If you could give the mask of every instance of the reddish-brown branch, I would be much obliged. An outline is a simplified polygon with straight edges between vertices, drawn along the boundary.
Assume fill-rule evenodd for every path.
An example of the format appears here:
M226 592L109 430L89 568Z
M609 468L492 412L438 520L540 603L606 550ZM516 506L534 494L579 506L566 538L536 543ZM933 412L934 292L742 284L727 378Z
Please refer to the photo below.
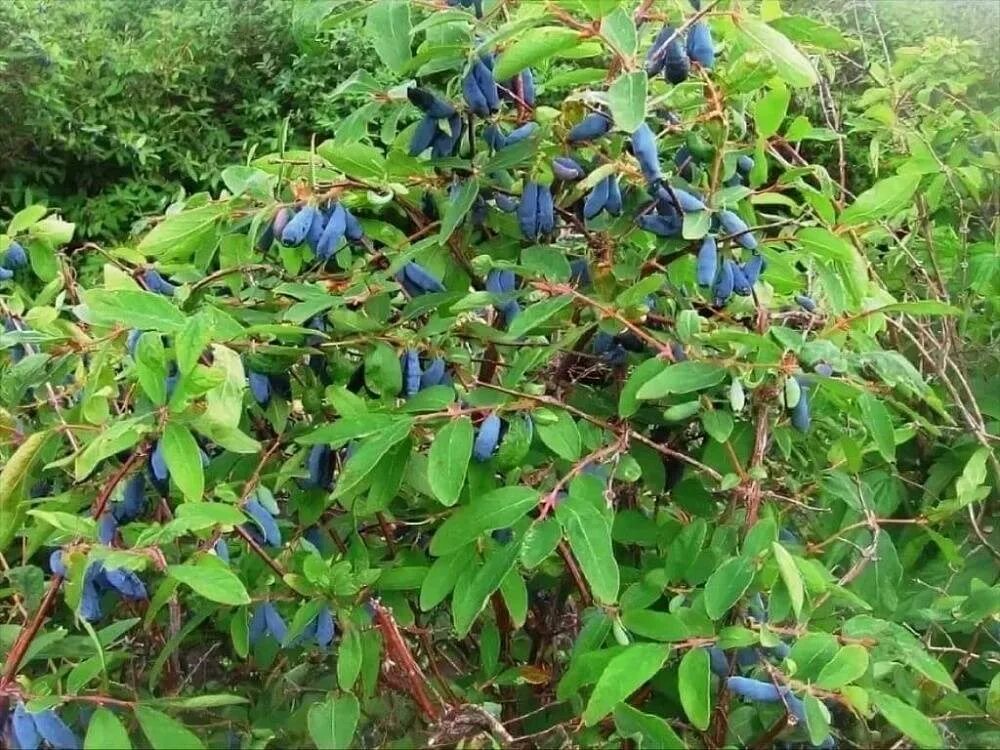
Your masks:
M573 579L576 586L580 593L582 602L586 606L591 606L593 602L592 597L585 583L574 558L568 546L565 541L561 541L558 546L557 549Z
M22 660L29 646L40 630L49 612L54 605L63 578L59 575L53 575L45 595L37 611L28 626L19 636L12 647L6 660L0 682L0 693L16 675Z
M386 648L386 657L406 675L410 694L427 720L432 722L437 720L439 713L438 707L432 702L425 688L428 681L414 658L395 621L390 609L382 605L378 600L373 598L370 602L376 624L383 636Z

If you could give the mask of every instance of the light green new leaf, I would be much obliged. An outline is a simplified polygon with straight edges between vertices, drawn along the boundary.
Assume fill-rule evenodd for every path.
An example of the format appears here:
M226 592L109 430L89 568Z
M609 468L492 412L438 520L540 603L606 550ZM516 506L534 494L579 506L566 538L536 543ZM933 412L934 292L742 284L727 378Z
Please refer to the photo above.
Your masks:
M215 557L205 556L196 564L169 565L167 572L170 577L188 586L197 594L207 599L223 604L234 606L249 604L251 600L244 585L237 575L222 561Z
M639 388L637 395L639 399L648 400L661 398L670 394L682 394L694 392L712 387L723 381L727 374L724 367L706 362L688 361L671 365Z
M88 723L87 731L84 742L84 750L131 750L132 746L127 731L118 718L108 708L100 707L95 710Z
M868 652L862 645L850 644L839 649L835 656L823 666L816 681L818 687L828 690L837 690L861 677L867 670L869 662Z
M474 179L467 179L460 184L457 189L449 193L441 223L441 227L438 236L438 242L444 244L469 212L479 192L479 182Z
M869 393L864 393L859 398L857 402L864 418L864 424L872 436L879 452L886 461L895 462L895 440L891 416L888 410L879 399Z
M772 548L779 571L789 596L796 618L801 618L802 609L804 602L804 587L801 575L792 556L778 541L772 542Z
M325 701L313 704L308 711L307 724L310 737L316 745L317 750L339 750L350 746L360 715L360 708L357 698L349 692L336 697L331 697Z
M791 96L790 90L783 85L770 90L757 101L754 110L754 118L757 128L757 135L762 138L768 138L777 133L786 115Z
M469 417L462 417L445 425L435 437L428 455L428 482L438 500L445 506L452 506L457 502L466 478L474 440L474 429Z
M170 476L180 489L188 501L200 501L204 493L204 470L202 463L200 448L190 430L184 425L174 422L168 422L160 441L165 461L170 472Z
M648 83L647 74L645 70L622 73L611 85L608 91L608 100L615 124L618 129L631 134L645 121Z
M123 290L89 289L81 292L80 297L86 309L86 318L91 324L113 327L125 324L134 329L159 331L165 333L176 333L186 324L186 318L167 297L149 292L136 290Z
M706 612L712 620L718 620L736 603L749 587L755 577L755 565L753 560L745 557L735 557L727 560L712 573L705 585L704 601Z
M140 704L135 706L134 711L137 719L153 750L200 750L204 747L200 739L182 724L170 716L154 709Z
M686 745L667 722L659 716L642 712L626 703L620 703L614 710L615 725L619 734L628 737L640 737L638 745L643 750L686 750Z
M622 652L610 660L598 679L583 714L584 723L588 726L593 726L613 710L659 671L666 659L670 649L668 645L642 643L629 646Z
M762 21L745 17L739 20L738 29L749 43L758 48L771 59L779 76L792 87L801 88L813 86L818 83L818 77L811 63L792 43L785 35Z
M929 750L935 750L944 747L943 739L934 723L925 715L915 708L895 697L881 692L873 691L872 696L878 710L892 726L914 741L920 747Z
M162 261L189 257L205 243L215 243L215 232L217 220L228 210L229 203L224 202L215 202L168 216L143 238L137 248L140 253ZM133 327L139 327L129 317L121 320Z
M580 42L578 32L559 26L546 26L530 29L522 34L501 53L494 66L494 77L498 80L507 80L525 68L533 66L562 51L576 46Z
M409 0L379 0L369 8L366 20L366 30L372 39L376 52L381 60L391 69L396 72L402 72L412 58L410 43L411 23Z
M852 204L845 209L840 218L841 224L856 225L889 217L910 205L921 180L921 174L903 174L881 180L858 196Z
M594 596L598 601L609 604L617 600L620 582L619 568L613 552L610 526L602 513L584 498L572 493L556 507L556 517L564 528L571 550L579 563L585 578L591 587Z
M21 504L25 497L26 481L50 433L44 430L32 434L26 438L10 457L0 471L0 553L5 550L19 529L24 518L24 508Z
M680 663L678 673L678 688L681 704L689 719L696 728L703 731L708 727L711 714L711 686L710 657L706 650L699 648L692 648L685 654Z

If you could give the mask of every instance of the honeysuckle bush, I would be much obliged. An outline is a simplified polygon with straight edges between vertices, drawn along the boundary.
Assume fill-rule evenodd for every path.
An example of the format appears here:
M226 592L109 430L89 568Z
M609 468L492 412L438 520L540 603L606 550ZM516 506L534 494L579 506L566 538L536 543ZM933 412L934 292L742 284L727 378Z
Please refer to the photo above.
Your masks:
M324 26L361 17L394 87L384 90L360 73L338 91L369 96L331 140L263 155L223 171L224 193L193 195L122 245L68 249L74 228L40 205L20 212L3 228L0 538L5 573L0 688L4 743L19 747L555 746L724 747L989 746L998 744L997 541L990 510L997 483L995 374L966 375L959 348L996 304L994 219L978 208L995 183L996 141L909 154L894 144L877 182L852 193L834 164L809 163L810 144L837 143L837 123L812 123L801 113L853 45L841 32L805 15L783 15L777 4L604 1L440 3L381 0L315 7ZM974 284L959 273L971 246L979 259Z

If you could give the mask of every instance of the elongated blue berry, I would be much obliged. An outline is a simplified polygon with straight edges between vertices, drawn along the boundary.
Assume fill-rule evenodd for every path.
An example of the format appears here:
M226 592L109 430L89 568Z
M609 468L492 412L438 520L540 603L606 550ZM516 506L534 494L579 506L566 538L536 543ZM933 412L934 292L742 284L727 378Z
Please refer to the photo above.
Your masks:
M345 205L344 209L345 221L345 235L349 242L359 242L364 236L364 229L359 221L350 210L349 211Z
M588 263L585 258L579 258L570 261L570 269L571 273L570 278L571 282L581 287L589 286L591 282L591 277Z
M727 677L726 684L729 691L738 696L756 702L773 703L782 701L782 690L770 683L740 676Z
M247 375L249 389L255 401L264 407L269 401L271 396L271 391L270 380L268 375L250 370Z
M814 370L816 373L824 377L832 377L834 372L833 367L827 363L821 362L815 365Z
M489 123L483 130L483 137L488 146L494 151L502 150L506 143L506 137L500 127L494 123Z
M596 217L600 212L604 210L609 198L610 185L606 179L603 179L592 188L585 201L583 209L583 214L586 219L590 219Z
M698 21L689 28L687 43L687 54L690 59L707 69L713 69L715 60L715 51L710 29L704 21Z
M613 216L620 216L623 210L622 201L622 196L618 177L615 173L606 178L608 185L608 197L603 209Z
M737 160L737 171L744 176L748 176L752 170L755 163L753 158L747 155L740 155Z
M457 113L448 118L448 132L440 129L433 139L431 156L434 158L443 158L454 155L454 154L464 132L464 123L460 115Z
M633 153L639 163L644 177L649 184L657 184L662 178L655 135L650 127L644 121L630 138Z
M520 142L526 139L536 132L538 128L538 124L534 122L528 122L510 132L505 138L504 143L504 148Z
M323 230L316 244L315 251L318 258L325 260L332 256L336 248L344 237L347 226L347 220L345 211L342 205L337 203L332 208Z
M744 248L752 251L757 248L757 242L747 225L738 214L729 210L722 210L718 212L718 217L721 227L728 233L734 236L734 239Z
M143 274L143 280L146 286L151 291L166 296L173 296L176 291L176 286L166 281L160 273L155 269L149 268Z
M80 741L66 723L51 709L47 709L33 715L35 726L39 735L51 747L60 750L78 750L82 747Z
M446 363L444 359L440 357L435 357L427 366L423 371L420 378L420 390L435 386L447 384L448 378L446 368Z
M537 195L537 219L536 226L537 230L540 235L547 235L553 233L555 226L555 218L553 198L549 185L539 185Z
M484 97L487 108L487 114L499 112L499 94L497 85L492 72L491 67L486 65L480 58L473 65L472 73Z
M63 558L63 553L61 549L56 549L50 554L49 561L50 572L54 575L65 576L67 571Z
M462 91L463 97L470 111L477 116L484 118L490 116L490 108L487 102L486 96L480 86L478 78L475 72L475 65L471 71L464 77L462 84Z
M554 175L559 179L565 181L573 181L581 179L585 176L584 170L574 159L564 156L559 156L554 159L552 163L552 170Z
M421 370L418 352L414 349L407 349L401 357L401 365L404 394L408 398L413 396L420 390Z
M805 383L800 380L800 396L798 401L792 410L791 417L791 422L793 427L800 432L805 433L809 431L811 423L811 419L809 399L809 388Z
M570 143L576 143L594 140L610 132L612 126L612 122L610 118L602 113L590 113L568 132L567 139Z
M674 187L662 187L657 194L669 201L672 198L684 213L694 212L707 209L705 203L697 196L680 188Z
M252 646L256 645L267 633L267 625L264 613L264 604L262 603L255 607L250 620L248 629L249 643Z
M708 651L710 659L710 669L713 674L722 677L726 677L729 673L729 665L728 660L724 652L720 648L712 646L706 649Z
M269 602L264 602L263 613L267 631L278 643L282 643L285 639L287 634L287 627L284 621L273 604Z
M445 119L450 117L456 113L455 108L449 103L444 101L428 91L416 87L412 87L407 90L407 96L412 104L429 116L435 119Z
M665 237L671 237L678 236L682 231L682 223L677 218L651 213L642 215L638 219L638 223L641 228L658 236Z
M438 127L437 120L426 114L418 124L411 138L409 146L409 155L414 157L418 156L430 147L439 131Z
M795 298L796 302L805 310L811 313L816 311L817 307L815 301L810 297L806 295L797 295Z
M317 444L311 448L307 458L308 479L305 483L306 487L328 489L332 487L334 467L334 459L332 450L328 444Z
M522 235L526 239L534 241L538 238L539 232L537 218L539 184L532 182L528 182L524 186L517 213L519 225Z
M732 261L733 283L733 288L736 294L743 296L749 296L752 292L752 286L744 273L743 268L738 264Z
M275 519L271 514L255 497L251 497L244 504L243 509L254 521L259 532L258 538L262 538L268 546L280 547L282 542L281 532Z
M301 208L292 218L284 228L281 234L281 242L287 246L297 246L304 242L315 217L317 210L314 206L306 205Z
M23 750L35 750L40 746L42 739L37 730L34 718L28 712L23 702L19 700L11 717L11 730L17 747Z
M500 417L494 413L488 416L480 425L473 446L473 458L479 462L486 462L491 458L498 445L501 425Z
M23 268L28 265L28 257L24 247L15 241L12 241L5 252L2 263L3 267L12 270Z
M318 646L323 649L328 648L333 641L336 631L334 620L329 608L324 605L320 610L317 616L315 626L315 640Z
M306 244L315 252L321 236L326 225L327 217L323 210L317 209L314 215L306 236Z
M664 76L669 83L677 84L682 83L688 76L690 69L690 60L680 35L678 33L673 39L665 44L664 51Z
M498 192L494 197L494 201L498 209L506 213L512 213L516 211L518 207L518 201L510 196Z
M750 285L753 286L766 268L766 263L762 255L755 254L744 264L742 269L745 276Z
M117 530L117 522L113 514L108 511L104 511L98 521L97 527L98 529L98 539L101 544L107 545L111 545L114 539L115 534Z
M526 68L521 72L522 94L522 99L524 103L530 107L534 107L536 99L534 77L531 68Z
M134 572L124 568L107 568L104 572L105 579L110 587L127 599L134 600L143 600L148 598L147 591L144 584Z
M422 266L414 262L409 262L402 269L401 274L409 284L408 291L412 289L417 290L415 294L411 293L412 297L422 293L433 292L444 292L445 288L442 283L434 277Z
M161 441L158 440L150 457L150 467L153 479L158 482L166 482L169 478L169 470L166 463Z
M718 306L724 306L732 295L734 288L734 271L735 265L732 260L727 259L723 263L713 289L714 303Z
M706 287L710 286L715 278L717 271L717 260L718 256L716 239L713 235L709 235L704 238L698 253L696 264L696 275L697 283L701 286Z
M647 74L651 77L656 75L663 70L665 63L665 45L675 31L671 26L664 26L658 33L646 55L646 66Z

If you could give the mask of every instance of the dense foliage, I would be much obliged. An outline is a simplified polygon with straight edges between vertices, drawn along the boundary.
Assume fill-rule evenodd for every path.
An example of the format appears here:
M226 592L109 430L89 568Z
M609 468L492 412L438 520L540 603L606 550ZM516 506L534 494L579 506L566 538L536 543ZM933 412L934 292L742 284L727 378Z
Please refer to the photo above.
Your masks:
M976 747L1000 744L1000 550L993 513L1000 476L996 325L998 285L996 90L975 44L936 36L889 52L886 33L831 9L783 13L777 2L361 0L294 4L299 19L319 37L363 29L380 69L356 71L329 94L351 105L328 140L280 135L242 164L218 169L219 189L183 196L121 244L72 246L75 226L40 204L16 212L1 234L0 557L4 571L0 716L5 744L22 747L572 746L705 747ZM218 160L189 177L211 185Z
M334 132L341 117L349 112L353 102L335 97L331 81L344 80L353 71L364 68L378 75L376 57L356 26L320 30L320 18L308 15L306 6L273 0L11 0L0 17L0 112L5 124L0 133L0 197L6 205L24 206L37 201L57 205L77 226L78 240L121 238L143 213L160 213L181 192L220 187L219 172L228 164L241 162L254 149L275 150L284 129L305 143L313 132Z

